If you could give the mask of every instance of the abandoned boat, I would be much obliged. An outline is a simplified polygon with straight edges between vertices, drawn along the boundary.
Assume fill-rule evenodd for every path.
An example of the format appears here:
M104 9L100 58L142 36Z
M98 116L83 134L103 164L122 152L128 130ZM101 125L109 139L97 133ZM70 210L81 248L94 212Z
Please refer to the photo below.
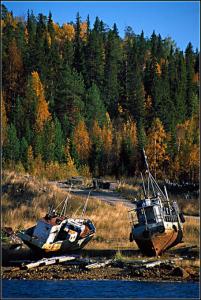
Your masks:
M36 225L32 227L25 230L20 231L18 235L26 245L33 250L43 252L61 252L63 253L76 250L82 249L91 239L95 233L96 230L94 225L91 220L82 218L84 213L85 213L88 199L88 197L82 212L81 218L74 218L66 216L66 209L67 205L68 197L57 206L59 207L62 202L64 202L63 208L59 214L56 209L50 208L49 212L42 218L38 220Z
M131 225L130 242L134 240L143 254L150 256L159 256L166 250L182 242L183 234L183 227L182 225L185 221L183 214L179 212L179 208L176 201L170 201L167 192L165 185L164 188L164 193L161 189L155 179L150 172L145 153L144 151L145 165L146 163L147 185L147 189L142 175L143 195L142 199L136 200L134 202L135 208L129 211L131 219Z

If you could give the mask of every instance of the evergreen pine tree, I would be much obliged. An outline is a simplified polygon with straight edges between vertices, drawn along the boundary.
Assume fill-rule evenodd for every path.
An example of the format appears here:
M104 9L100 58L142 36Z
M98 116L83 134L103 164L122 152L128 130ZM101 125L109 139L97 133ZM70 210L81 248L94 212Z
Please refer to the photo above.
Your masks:
M186 98L187 116L188 118L192 116L193 110L194 85L193 84L194 66L194 62L193 47L191 43L190 42L187 46L185 53L186 67Z
M55 159L56 161L61 162L64 160L64 141L63 132L61 126L61 124L57 118L55 120L55 155L54 153Z
M65 125L66 120L70 126L68 134L70 134L73 128L77 123L83 114L84 104L82 100L83 95L85 90L84 88L84 84L82 76L75 71L72 71L68 65L64 70L61 66L58 75L58 84L56 88L55 95L55 109L56 115L61 122L62 126L66 126Z
M99 125L102 127L106 120L105 113L106 115L106 110L103 103L101 99L99 90L95 84L92 84L92 86L88 91L87 95L86 95L85 114L87 125L88 128L91 128L95 119L98 120Z
M47 29L46 27L47 19L44 15L40 13L38 16L38 19L36 28L35 43L34 47L35 71L37 71L40 75L40 76L46 73L46 56L45 49L46 43L45 45L45 40Z
M94 27L89 36L88 42L86 48L86 60L85 58L87 69L86 67L85 81L86 85L88 88L94 83L98 86L101 91L102 91L103 82L104 76L104 50L103 37L99 30L100 30L100 24L99 26L97 22L95 22Z
M122 56L122 52L120 46L120 40L117 34L118 34L117 28L115 23L114 30L115 31L109 31L106 46L105 72L105 74L104 79L105 77L104 92L105 104L110 115L113 116L117 113L117 109L119 100L119 93L118 76L120 69L120 64Z
M5 160L18 161L20 156L20 142L17 136L17 134L15 126L11 123L8 127L7 132L7 138L3 147L3 157Z
M23 137L20 142L20 160L23 164L25 167L27 162L28 148L28 144L25 138L26 137Z
M43 158L46 163L50 162L55 160L55 125L53 121L47 121L44 127L43 142Z
M83 45L80 33L81 33L81 21L79 13L77 13L76 20L75 34L74 51L74 66L78 73L83 71L84 61Z
M177 72L176 85L175 98L176 102L175 109L175 117L177 121L177 123L183 123L186 117L186 104L185 100L186 92L186 69L184 56L182 51L181 51L177 54L176 59L176 64Z
M135 38L134 38L132 42L133 43L129 42L127 50L127 59L128 63L127 70L127 108L130 112L138 124L139 123L143 124L144 120L144 105L145 99L144 88L141 76L140 68L138 64L137 50Z

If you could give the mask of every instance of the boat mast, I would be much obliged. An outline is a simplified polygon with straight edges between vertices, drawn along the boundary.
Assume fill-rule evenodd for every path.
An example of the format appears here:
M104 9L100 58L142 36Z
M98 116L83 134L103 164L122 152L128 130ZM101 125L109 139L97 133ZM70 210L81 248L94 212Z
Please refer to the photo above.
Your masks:
M143 149L144 158L148 175L148 189L149 187L149 181L151 182L152 190L155 198L157 196L157 192L160 193L161 196L166 200L167 197L165 195L159 186L155 179L150 172L149 167L147 160L147 158L144 148Z
M149 194L149 182L151 182L152 192L153 190L154 197L156 197L156 194L153 183L151 176L151 173L150 172L148 163L146 154L144 149L143 147L143 151L144 159L146 167L146 171L148 174L148 196Z
M61 201L57 207L55 208L55 212L59 207L63 202L64 202L63 206L59 215L62 216L62 215L65 216L66 214L67 205L69 197L70 197L70 192L72 187L72 183L69 189L67 197L62 201Z
M92 190L90 190L87 197L84 207L81 214L81 217L83 217L86 211L87 206L90 194Z
M147 197L146 192L144 181L144 179L141 171L141 175L143 188L144 197L146 198Z

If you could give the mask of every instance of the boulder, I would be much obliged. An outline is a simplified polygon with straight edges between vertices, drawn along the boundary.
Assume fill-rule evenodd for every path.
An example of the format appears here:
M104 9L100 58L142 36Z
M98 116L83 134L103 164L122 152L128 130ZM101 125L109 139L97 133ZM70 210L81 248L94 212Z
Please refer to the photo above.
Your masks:
M189 273L187 273L184 269L180 267L177 267L173 269L170 273L171 276L175 276L184 278L184 279L188 277L189 277Z

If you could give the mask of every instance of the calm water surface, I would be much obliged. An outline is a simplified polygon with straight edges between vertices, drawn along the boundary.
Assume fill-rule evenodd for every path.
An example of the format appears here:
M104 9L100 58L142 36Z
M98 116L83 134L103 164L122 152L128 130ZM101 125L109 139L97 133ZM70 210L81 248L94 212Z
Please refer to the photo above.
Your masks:
M132 281L104 280L97 281L81 280L50 281L34 280L36 281L28 280L2 280L2 289L3 299L10 298L80 298L133 298L190 298L188 299L199 298L199 283L187 283L179 282L175 283L165 282L160 283L156 282L138 282Z

